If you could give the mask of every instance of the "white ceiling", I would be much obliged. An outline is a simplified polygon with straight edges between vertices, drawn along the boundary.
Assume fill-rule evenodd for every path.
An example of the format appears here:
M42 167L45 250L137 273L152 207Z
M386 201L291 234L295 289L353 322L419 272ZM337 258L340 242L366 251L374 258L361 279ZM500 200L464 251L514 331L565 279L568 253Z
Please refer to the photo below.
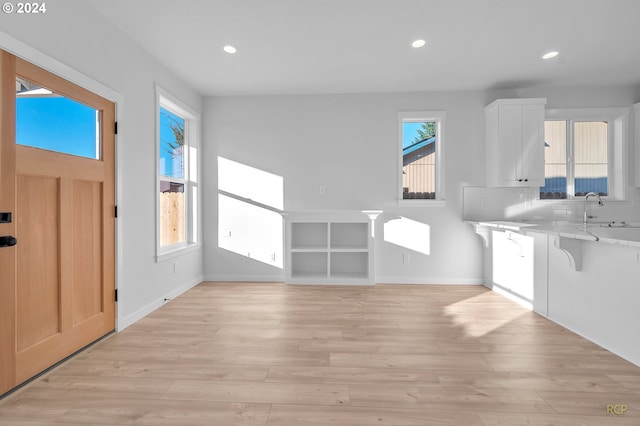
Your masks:
M459 90L545 86L592 86L640 84L640 0L181 0L89 0L93 6L133 40L204 95L295 94ZM427 38L428 44L419 50L409 46L416 38ZM550 50L559 50L560 56L544 62L540 55ZM233 56L222 51L225 44L233 44L239 50Z

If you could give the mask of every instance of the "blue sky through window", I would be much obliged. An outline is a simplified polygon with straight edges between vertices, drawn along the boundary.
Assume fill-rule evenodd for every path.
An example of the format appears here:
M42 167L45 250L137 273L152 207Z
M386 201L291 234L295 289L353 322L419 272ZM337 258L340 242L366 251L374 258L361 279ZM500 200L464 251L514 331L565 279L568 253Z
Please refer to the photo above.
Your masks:
M184 179L184 153L183 146L179 146L172 128L178 126L182 128L184 133L184 119L162 107L160 109L160 176Z
M100 158L99 147L96 141L97 117L96 110L73 100L55 95L51 96L42 96L26 97L16 96L16 144L28 146L94 159Z
M416 137L418 137L418 131L421 127L423 123L417 122L403 122L402 140L402 145L403 149L408 146L413 144Z

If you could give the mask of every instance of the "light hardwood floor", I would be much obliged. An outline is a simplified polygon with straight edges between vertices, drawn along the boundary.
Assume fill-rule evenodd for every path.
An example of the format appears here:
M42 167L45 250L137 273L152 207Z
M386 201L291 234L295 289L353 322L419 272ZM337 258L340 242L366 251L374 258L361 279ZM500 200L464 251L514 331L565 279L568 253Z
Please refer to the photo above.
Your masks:
M640 368L551 322L480 286L437 286L379 285L368 287L291 286L266 283L203 283L120 333L110 336L0 402L0 425L23 426L64 425L249 425L253 426L356 425L594 425L640 425ZM628 409L622 416L606 412L607 405L624 404Z

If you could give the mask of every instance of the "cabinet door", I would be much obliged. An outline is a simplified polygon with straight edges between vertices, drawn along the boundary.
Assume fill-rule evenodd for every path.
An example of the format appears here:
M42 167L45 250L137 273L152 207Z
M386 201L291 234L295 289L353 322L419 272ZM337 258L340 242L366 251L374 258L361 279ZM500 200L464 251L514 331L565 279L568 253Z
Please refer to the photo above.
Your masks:
M533 237L523 235L508 231L504 232L496 231L492 231L492 267L493 275L491 280L492 284L510 292L513 295L528 304L532 304L534 300L534 264L533 249L534 251Z
M517 186L522 175L522 106L518 105L502 105L499 111L499 153L500 157L499 166L499 171L501 183L506 186Z
M521 120L522 126L522 148L521 175L524 185L529 187L544 186L544 107L541 105L524 105L522 108L522 116Z
M544 99L504 99L495 101L485 108L486 120L486 176L487 186L502 187L539 187L544 185L544 106L546 102Z

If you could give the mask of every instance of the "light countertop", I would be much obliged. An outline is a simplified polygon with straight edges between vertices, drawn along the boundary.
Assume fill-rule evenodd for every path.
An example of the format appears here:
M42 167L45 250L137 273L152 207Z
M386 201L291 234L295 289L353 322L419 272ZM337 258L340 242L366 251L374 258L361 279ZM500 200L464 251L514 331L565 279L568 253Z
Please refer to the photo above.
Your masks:
M630 222L623 226L615 222L607 223L600 223L596 222L590 223L585 227L583 223L578 222L558 221L506 221L502 220L490 221L482 221L466 220L466 222L477 227L482 227L513 231L523 234L536 233L544 233L565 238L580 240L640 247L640 223L636 222Z

